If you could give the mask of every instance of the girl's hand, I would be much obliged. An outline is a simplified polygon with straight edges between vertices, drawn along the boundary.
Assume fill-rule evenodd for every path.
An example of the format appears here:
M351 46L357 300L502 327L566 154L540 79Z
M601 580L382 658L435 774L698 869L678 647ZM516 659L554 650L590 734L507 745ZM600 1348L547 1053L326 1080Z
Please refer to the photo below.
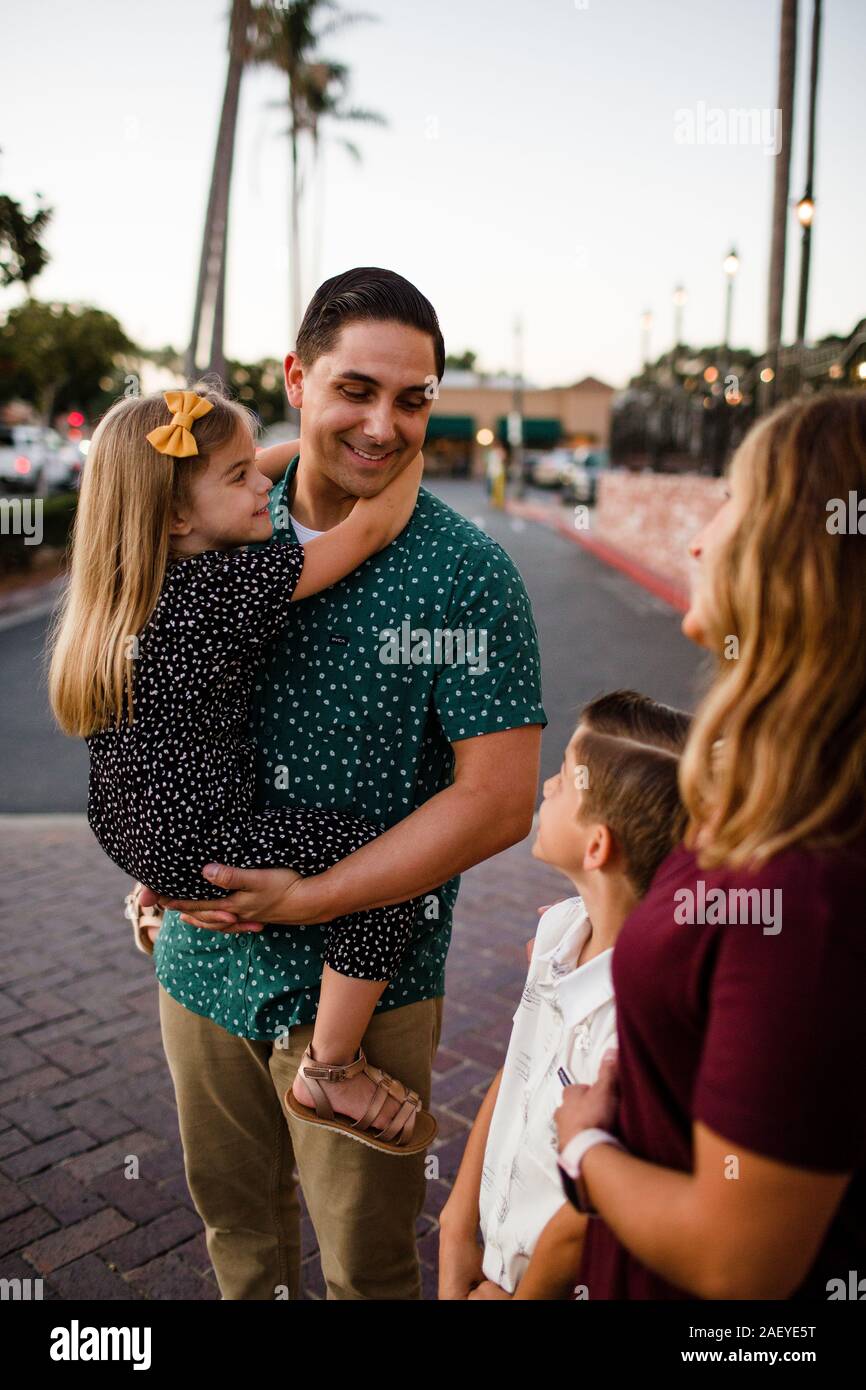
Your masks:
M484 1281L482 1265L483 1253L473 1234L449 1234L446 1229L440 1228L438 1300L443 1301L464 1300L472 1296L472 1291Z
M560 1153L575 1135L587 1129L598 1128L609 1131L614 1127L619 1096L617 1078L617 1055L615 1050L608 1050L604 1055L597 1080L592 1086L574 1085L565 1087L562 1094L562 1103L555 1113L554 1118L557 1127Z
M469 1299L486 1300L510 1300L514 1296L490 1280L485 1280L467 1295Z
M414 511L423 470L423 454L419 452L411 462L375 497L358 499L352 514L359 513L358 520L371 521L382 528L383 546L391 543L407 525Z

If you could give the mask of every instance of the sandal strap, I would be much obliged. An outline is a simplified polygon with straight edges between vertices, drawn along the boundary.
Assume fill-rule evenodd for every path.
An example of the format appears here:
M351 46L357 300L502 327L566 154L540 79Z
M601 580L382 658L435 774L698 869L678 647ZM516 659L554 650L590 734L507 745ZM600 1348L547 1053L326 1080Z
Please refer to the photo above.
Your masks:
M420 1095L375 1066L367 1066L367 1073L378 1085L366 1114L356 1124L356 1128L369 1129L381 1111L388 1096L399 1102L397 1110L389 1122L378 1130L377 1137L387 1142L397 1138L397 1145L408 1143L414 1128L415 1118L421 1106Z
M402 1105L387 1128L379 1133L378 1137L384 1141L396 1140L397 1147L408 1143L414 1128L418 1107L407 1099Z
M359 1049L359 1057L350 1063L337 1065L316 1062L312 1057L310 1044L306 1049L299 1068L302 1076L313 1096L317 1118L329 1120L333 1120L335 1116L332 1106L320 1082L324 1080L337 1082L358 1074L366 1065L366 1059L362 1049Z
M376 1137L386 1142L394 1141L396 1148L409 1143L414 1130L416 1118L422 1104L419 1094L377 1067L368 1064L363 1049L359 1047L359 1055L353 1062L339 1065L319 1063L312 1058L310 1044L304 1053L299 1070L313 1097L317 1118L325 1120L335 1120L335 1112L321 1084L322 1081L338 1082L364 1071L377 1085L365 1114L351 1126L356 1130L374 1130ZM400 1103L392 1119L382 1126L376 1126L376 1121L389 1096Z
M364 1130L372 1128L390 1093L387 1087L378 1082L366 1112L355 1124L354 1127Z

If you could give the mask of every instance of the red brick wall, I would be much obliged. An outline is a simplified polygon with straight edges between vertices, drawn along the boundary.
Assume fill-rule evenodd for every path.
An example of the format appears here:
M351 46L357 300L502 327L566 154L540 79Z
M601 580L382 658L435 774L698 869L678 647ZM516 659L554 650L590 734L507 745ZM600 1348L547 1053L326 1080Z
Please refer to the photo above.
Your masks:
M597 508L592 527L592 534L613 546L642 565L687 590L692 565L687 552L688 542L715 512L723 502L725 485L722 479L693 475L667 475L613 471L600 476Z

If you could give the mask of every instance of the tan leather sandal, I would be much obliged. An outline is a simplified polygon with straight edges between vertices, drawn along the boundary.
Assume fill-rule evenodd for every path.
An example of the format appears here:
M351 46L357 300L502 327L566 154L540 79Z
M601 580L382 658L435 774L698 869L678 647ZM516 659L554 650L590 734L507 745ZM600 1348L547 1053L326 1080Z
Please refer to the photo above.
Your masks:
M424 1151L435 1137L438 1127L434 1115L423 1109L419 1094L367 1061L362 1048L353 1063L334 1065L315 1061L308 1046L298 1070L315 1099L315 1109L302 1105L294 1096L290 1087L283 1099L289 1112L298 1119L334 1130L377 1150L400 1155L413 1155ZM363 1070L377 1085L367 1110L360 1120L352 1122L346 1117L337 1117L321 1085L322 1081L337 1082L349 1079ZM376 1129L371 1128L389 1095L401 1104L388 1124Z
M153 905L142 906L140 900L144 885L139 882L125 898L124 915L132 922L134 942L137 948L150 956L154 955L154 944L147 933L149 928L161 926L164 914L162 909Z

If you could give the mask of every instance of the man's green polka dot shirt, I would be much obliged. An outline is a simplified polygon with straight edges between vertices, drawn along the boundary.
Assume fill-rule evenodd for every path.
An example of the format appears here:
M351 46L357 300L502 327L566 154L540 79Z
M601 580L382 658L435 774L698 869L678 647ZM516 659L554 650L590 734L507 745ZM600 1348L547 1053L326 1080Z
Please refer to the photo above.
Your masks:
M257 745L256 807L305 806L339 809L391 827L453 781L453 741L547 721L542 705L537 631L521 576L502 546L422 487L413 516L397 539L332 588L293 605L291 622L268 648L254 685L250 732ZM193 1012L210 1018L232 1034L265 1041L316 1017L324 938L320 927L266 927L262 932L226 936L183 924L176 913L167 913L155 947L156 977L169 994ZM459 876L421 900L412 939L398 971L376 1006L379 1011L442 995ZM296 540L286 499L299 461L296 457L269 497L275 544Z

